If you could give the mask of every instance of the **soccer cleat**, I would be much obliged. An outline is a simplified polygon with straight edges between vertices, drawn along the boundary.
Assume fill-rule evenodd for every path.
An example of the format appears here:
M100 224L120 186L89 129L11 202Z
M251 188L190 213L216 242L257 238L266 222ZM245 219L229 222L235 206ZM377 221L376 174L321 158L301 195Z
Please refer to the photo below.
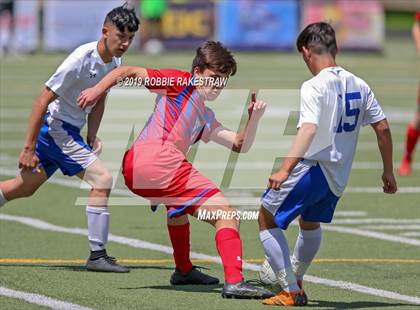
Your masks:
M274 293L266 289L257 287L244 281L238 283L232 284L225 282L222 292L222 298L248 299L261 299L268 298L274 296Z
M400 176L408 176L411 172L411 162L405 157L404 157L399 168L399 170L398 172Z
M114 257L105 256L95 259L91 259L90 257L87 261L86 267L88 271L103 272L125 273L128 273L130 270L126 267L119 265Z
M197 266L193 266L192 270L183 274L177 267L175 270L170 279L170 285L188 285L192 284L197 285L214 285L219 283L219 279L208 275L200 271Z
M308 298L304 290L303 289L303 280L297 280L297 284L301 290L306 301L305 305L307 304L308 300Z
M273 297L266 299L264 299L262 303L266 305L290 306L303 306L307 305L308 301L306 295L305 295L303 290L298 291L288 292L283 290L277 294Z

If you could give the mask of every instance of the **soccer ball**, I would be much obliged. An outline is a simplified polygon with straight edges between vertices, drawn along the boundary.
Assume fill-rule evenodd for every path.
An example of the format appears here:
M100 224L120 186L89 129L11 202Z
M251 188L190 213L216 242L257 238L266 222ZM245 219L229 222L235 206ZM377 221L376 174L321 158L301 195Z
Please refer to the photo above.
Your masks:
M265 260L261 266L259 273L260 281L266 286L271 289L276 291L280 291L281 287L279 282L267 259L265 259Z

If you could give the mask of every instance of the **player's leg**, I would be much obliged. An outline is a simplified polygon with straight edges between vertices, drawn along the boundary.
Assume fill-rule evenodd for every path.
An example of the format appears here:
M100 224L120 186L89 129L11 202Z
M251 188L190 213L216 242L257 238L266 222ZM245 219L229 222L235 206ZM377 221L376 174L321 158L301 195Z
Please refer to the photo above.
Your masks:
M411 166L412 156L416 146L418 139L420 135L420 85L419 83L418 92L418 107L414 121L409 123L407 128L405 150L401 164L399 168L399 174L402 176L408 176L411 172Z
M329 188L321 169L315 162L309 161L301 161L293 170L289 177L281 186L280 190L267 189L261 199L261 206L259 215L260 237L267 259L282 289L277 295L272 298L263 301L264 304L289 306L296 305L305 305L307 302L307 297L303 290L299 287L292 265L288 243L284 235L282 230L286 230L291 222L300 215L305 213L307 209L323 199L326 194L329 193ZM310 213L310 218L318 215L315 211L314 214Z
M292 267L297 280L298 285L302 290L303 282L303 277L307 271L309 267L316 255L319 249L321 244L322 234L321 226L319 222L314 222L304 221L301 216L299 219L299 234L296 241L292 258Z
M190 226L187 215L182 215L182 216L174 218L167 217L167 226L170 239L173 249L173 253L176 269L181 273L186 273L192 270L193 266L190 259ZM171 284L174 284L172 280L173 276L171 278Z
M176 268L170 279L170 283L173 285L190 285L197 284L210 285L219 283L219 279L208 275L200 271L197 267L192 265L190 258L190 225L187 214L181 216L172 218L168 216L167 219L167 226L169 235L173 249L173 254Z
M0 207L4 205L7 202L19 198L32 196L32 195L48 178L47 174L43 168L39 168L39 172L33 172L29 169L22 169L19 174L15 178L0 182Z
M281 228L275 223L273 214L268 211L267 209L261 206L258 219L260 232L260 239L267 259L278 279L283 290L287 292L294 292L300 290L292 266L288 242Z
M88 230L88 237L91 253L87 263L87 269L91 271L118 272L129 272L129 269L116 263L115 259L107 255L106 250L106 245L108 240L109 228L109 214L107 204L109 195L113 181L112 176L100 159L96 159L85 170L78 173L77 176L89 184L92 188L89 194L88 204L86 207L86 211Z
M263 300L263 304L269 305L290 306L304 306L308 302L306 294L298 286L296 278L292 269L288 244L287 240L284 235L282 230L275 221L273 214L265 207L261 206L258 219L260 231L260 237L265 253L266 257L282 288L282 290L273 297Z
M50 176L54 174L58 167L54 161L50 159L51 153L54 153L54 149L51 149L48 139L42 138L48 130L48 125L45 121L37 139L35 153L39 161L38 167L35 169L21 169L19 174L15 178L0 182L0 207L8 201L23 197L28 197L32 195Z
M44 125L46 130L42 130L37 144L38 152L44 154L50 161L55 163L65 175L72 176L76 175L81 179L91 185L92 189L90 192L88 203L86 210L88 229L88 237L91 250L90 256L87 262L87 269L92 271L115 272L128 272L128 269L117 264L114 259L108 256L105 249L108 237L109 223L109 214L107 206L108 198L112 184L112 178L109 172L93 152L90 147L84 141L80 134L80 130L72 125L62 121L53 118L47 113Z
M327 189L326 193L323 195L322 199L318 200L314 203L308 206L301 215L299 219L299 227L300 231L295 244L294 253L292 259L292 266L298 281L299 286L302 288L302 283L304 276L317 253L320 247L322 239L322 231L320 223L329 223L332 221L335 208L338 202L339 198L332 193L324 177L314 175L313 178L317 184L321 184L322 187Z
M240 238L239 230L240 220L233 214L236 214L236 210L230 207L228 202L222 194L219 192L208 198L194 213L194 216L198 218L200 213L211 214L210 219L203 219L212 225L216 228L216 246L222 261L224 269L225 283L222 292L222 296L228 298L267 298L273 296L272 292L265 289L259 288L245 282L242 273L242 242Z

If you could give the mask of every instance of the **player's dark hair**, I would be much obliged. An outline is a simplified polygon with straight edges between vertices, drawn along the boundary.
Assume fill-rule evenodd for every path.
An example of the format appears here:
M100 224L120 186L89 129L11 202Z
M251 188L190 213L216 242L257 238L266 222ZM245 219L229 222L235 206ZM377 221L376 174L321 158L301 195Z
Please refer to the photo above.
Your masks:
M333 28L329 23L323 22L317 22L309 25L300 33L297 39L296 45L299 52L302 52L302 47L309 48L316 54L321 54L328 53L335 57L337 53L337 45L336 41L335 32Z
M126 28L130 32L137 32L140 22L135 12L134 8L125 3L125 4L119 7L114 8L107 14L105 19L104 24L111 23L117 27L119 31L124 32Z
M196 55L192 63L192 72L196 66L198 67L202 73L206 68L215 71L219 73L230 75L235 75L237 68L237 64L231 52L226 48L219 42L211 41L206 41L198 47L196 51Z

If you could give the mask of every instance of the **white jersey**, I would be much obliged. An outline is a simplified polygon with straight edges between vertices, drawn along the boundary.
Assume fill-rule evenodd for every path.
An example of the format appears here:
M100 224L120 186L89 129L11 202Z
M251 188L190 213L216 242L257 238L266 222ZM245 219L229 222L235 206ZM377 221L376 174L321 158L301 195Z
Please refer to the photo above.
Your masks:
M347 184L356 148L360 127L383 120L385 116L370 87L361 79L340 67L330 67L322 70L318 75L303 83L301 90L300 115L298 129L304 123L312 123L317 125L317 132L307 152L304 156L305 159L318 161L332 192L337 196L341 196Z
M100 81L108 72L121 65L121 59L113 57L111 62L104 63L98 52L97 48L98 42L96 41L81 46L76 49L69 55L45 84L48 87L59 97L49 105L48 111L53 118L69 123L74 126L81 128L85 125L87 113L90 113L93 107L89 107L84 110L80 109L77 104L77 99L81 92L86 89L92 87Z

